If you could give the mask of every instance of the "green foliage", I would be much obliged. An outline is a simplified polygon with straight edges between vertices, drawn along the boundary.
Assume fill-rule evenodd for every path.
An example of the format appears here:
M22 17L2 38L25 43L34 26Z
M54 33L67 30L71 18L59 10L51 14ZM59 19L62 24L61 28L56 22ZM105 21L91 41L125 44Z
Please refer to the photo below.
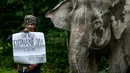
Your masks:
M1 40L0 41L0 55L8 56L12 55L12 48L10 43L6 41L6 43Z
M11 68L15 67L15 63L14 62L12 56L0 56L0 68L10 68L11 66Z
M13 68L15 65L13 61L12 52L12 48L11 44L7 42L7 40L8 36L14 34L12 33L21 32L19 31L23 30L23 20L24 16L28 14L32 14L36 16L38 21L36 29L36 31L43 32L45 35L46 40L47 58L47 63L46 63L42 66L42 70L45 72L55 73L63 73L68 71L68 65L66 41L66 32L62 30L57 29L55 28L50 20L45 18L45 13L49 10L53 8L59 1L60 0L1 0L0 3L0 19L1 23L0 30L1 28L0 35L2 35L0 38L0 63L1 67L5 68ZM6 33L3 33L4 32Z
M100 71L97 73L108 73L104 70Z
M47 63L43 65L42 69L44 70L41 70L45 73L67 73L69 68L68 67L68 57L67 53L69 52L67 52L66 39L67 41L66 37L67 39L66 32L61 30L60 30L57 30L53 31L48 31L50 32L46 35L46 39L47 53Z
M7 36L13 33L18 32L22 30L23 19L25 15L30 14L32 14L36 16L38 21L37 27L37 31L41 31L42 32L47 33L48 29L52 29L53 28L53 24L47 19L45 18L45 14L48 10L53 8L58 2L59 0L33 0L34 1L30 0L1 0L0 3L0 19L1 23L0 30L1 28L0 35L2 35L0 38L1 40L5 40L5 38L9 37ZM5 33L2 32L7 32Z
M106 56L102 56L99 64L99 73L107 73L108 69L109 69L108 66L108 58L107 60Z
M0 73L17 73L17 71L15 70L10 69L12 68L0 68Z
M3 43L0 39L0 54L4 53L3 52L4 47L2 45Z

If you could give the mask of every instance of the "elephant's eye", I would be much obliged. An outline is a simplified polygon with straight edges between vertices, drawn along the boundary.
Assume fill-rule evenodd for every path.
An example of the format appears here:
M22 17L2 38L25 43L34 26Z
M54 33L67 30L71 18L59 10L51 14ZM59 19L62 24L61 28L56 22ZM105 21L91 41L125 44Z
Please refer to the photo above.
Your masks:
M69 10L72 10L74 8L71 6L70 5Z

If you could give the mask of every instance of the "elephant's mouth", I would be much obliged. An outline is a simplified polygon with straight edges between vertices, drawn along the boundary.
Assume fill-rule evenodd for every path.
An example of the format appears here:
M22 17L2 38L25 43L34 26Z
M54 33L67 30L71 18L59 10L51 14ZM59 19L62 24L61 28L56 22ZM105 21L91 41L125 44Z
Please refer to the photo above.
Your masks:
M106 24L102 22L95 20L97 21L93 24L93 28L94 30L92 36L93 37L92 44L91 45L92 49L100 49L104 47L110 42L111 34L110 26L111 25L107 24L109 26L105 27L104 24Z

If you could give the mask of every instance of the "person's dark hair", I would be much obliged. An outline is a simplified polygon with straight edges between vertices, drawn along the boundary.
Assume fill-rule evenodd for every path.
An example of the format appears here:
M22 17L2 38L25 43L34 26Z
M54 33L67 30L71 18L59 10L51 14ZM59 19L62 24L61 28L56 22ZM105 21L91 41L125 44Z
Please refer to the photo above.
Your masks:
M24 18L24 24L32 24L36 25L36 17L32 15L26 15Z

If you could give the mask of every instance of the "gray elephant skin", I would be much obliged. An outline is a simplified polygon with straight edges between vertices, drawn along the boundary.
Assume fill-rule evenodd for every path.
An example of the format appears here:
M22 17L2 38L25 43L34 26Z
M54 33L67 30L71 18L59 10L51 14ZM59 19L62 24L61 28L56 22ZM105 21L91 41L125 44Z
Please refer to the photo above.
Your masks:
M50 18L52 22L53 22L55 27L63 29L70 31L70 35L68 52L70 69L70 73L98 73L98 61L97 57L100 55L107 55L109 59L109 73L130 73L130 72L128 72L130 68L130 0L64 0L51 10L47 12L45 16L48 18Z

